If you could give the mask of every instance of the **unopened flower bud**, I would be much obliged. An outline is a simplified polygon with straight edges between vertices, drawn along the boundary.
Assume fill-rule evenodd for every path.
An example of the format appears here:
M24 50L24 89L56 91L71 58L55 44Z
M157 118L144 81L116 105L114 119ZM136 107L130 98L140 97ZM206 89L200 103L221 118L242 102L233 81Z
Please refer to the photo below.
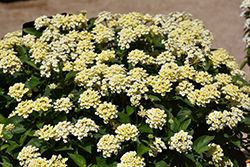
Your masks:
M168 121L171 125L172 123L173 125L174 121L173 119L169 119Z

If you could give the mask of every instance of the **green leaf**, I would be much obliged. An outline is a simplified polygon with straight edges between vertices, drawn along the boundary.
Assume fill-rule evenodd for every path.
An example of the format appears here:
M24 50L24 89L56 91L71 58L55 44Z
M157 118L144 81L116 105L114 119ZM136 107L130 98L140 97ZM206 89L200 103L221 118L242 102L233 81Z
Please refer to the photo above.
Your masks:
M42 146L40 149L40 153L42 154L49 149L49 146L45 145L46 146Z
M155 166L156 167L170 167L170 164L168 164L164 161L163 160L161 161L156 163Z
M44 94L43 96L48 97L46 96L50 96L49 95L51 91L51 90L48 85L47 85L45 89Z
M153 129L148 126L148 124L143 124L139 129L140 132L143 133L153 133Z
M250 125L250 118L249 117L245 117L245 118L241 120L241 123L243 123L247 125Z
M225 133L224 136L224 137L229 139L233 144L239 148L241 147L241 143L240 139L235 136L231 136Z
M1 114L0 115L0 123L5 124L5 120L6 120L4 116Z
M181 123L180 128L179 126L179 130L184 130L185 131L187 129L191 122L191 119L189 119Z
M150 148L145 146L145 145L141 143L137 149L137 156L140 156L149 151Z
M90 30L94 27L94 23L97 18L98 17L92 17L94 18L90 18L88 21L88 30Z
M68 153L68 154L70 157L78 166L83 167L84 167L84 166L86 163L86 161L84 157L78 154L74 154Z
M21 136L19 141L20 145L24 145L23 144L27 138L28 134L30 133L32 129L30 129L27 131Z
M0 164L4 167L13 167L13 164L12 166L10 159L9 161L8 157L4 156L1 156L2 160L2 162Z
M13 167L13 165L4 163L1 162L0 165L1 163L2 167Z
M36 138L32 138L26 145L26 146L31 145L39 148L43 145L44 141L44 140Z
M196 166L197 167L203 167L203 165L199 162L195 162Z
M126 108L127 114L130 116L133 112L134 114L135 109L132 107L128 105L127 104Z
M186 108L182 108L177 114L177 118L179 121L180 122L184 121L186 119L186 115L187 116L191 115L192 111L190 109Z
M18 46L18 53L19 53L21 58L28 58L27 53L27 48L26 47Z
M33 75L32 75L30 79L26 81L26 82L30 89L31 89L42 83L42 82L39 81L39 78L38 78Z
M117 114L119 117L119 122L122 123L130 123L130 120L129 115L121 112L118 112Z
M241 71L248 62L248 60L246 60L240 65L240 69Z
M68 73L67 74L65 78L65 82L66 81L73 77L78 73L80 72L78 71L72 71Z
M14 130L13 128L12 132L17 134L22 133L26 131L26 129L25 129L23 124L16 124Z
M11 124L17 125L19 123L25 120L21 117L16 115L7 119L6 120L6 125Z
M37 37L39 37L43 34L41 32L36 30L34 27L29 27L27 28L23 28L23 30L25 33L33 35Z
M75 150L71 147L70 143L60 143L56 149L55 147L55 151L66 151Z
M89 145L82 148L87 152L91 154L92 152L92 147L93 146Z
M41 71L40 70L39 66L38 68L37 66L34 62L30 61L26 60L28 61L25 61L23 62L31 66L37 70Z
M36 124L37 128L41 129L43 127L44 123L45 122L41 122Z
M8 141L8 142L10 145L5 152L7 153L21 146L18 145L20 144L15 143L17 142L12 141Z
M148 98L152 101L160 101L162 100L158 97L154 95L148 95Z
M1 145L0 150L1 151L9 147L9 144L3 144L5 145Z
M173 120L175 122L172 124L170 124L170 129L175 132L177 132L179 128L180 124L181 123L177 120L176 116Z
M117 164L117 162L109 163L106 162L107 159L102 157L103 156L97 156L96 158L97 166L100 167L117 167L118 162Z
M214 139L216 137L214 136L204 135L202 136L201 136L195 140L193 144L193 148L197 153L201 153L205 151L209 150L208 143Z

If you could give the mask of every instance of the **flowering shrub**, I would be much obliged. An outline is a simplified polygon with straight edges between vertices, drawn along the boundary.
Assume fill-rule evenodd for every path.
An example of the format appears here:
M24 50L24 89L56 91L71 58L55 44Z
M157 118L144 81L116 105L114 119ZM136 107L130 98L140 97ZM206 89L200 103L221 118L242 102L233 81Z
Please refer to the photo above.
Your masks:
M5 35L0 42L0 110L0 164L4 166L101 166L142 166L162 167L183 166L244 166L245 156L242 151L247 149L250 120L248 112L250 108L250 84L244 80L245 73L239 69L233 58L223 48L211 49L213 37L210 31L205 29L202 22L192 18L191 14L175 12L165 15L160 14L153 16L134 12L127 14L113 14L109 12L102 12L95 18L87 19L83 11L80 15L68 14L58 14L52 17L42 16L36 19L32 27L26 27L22 30Z

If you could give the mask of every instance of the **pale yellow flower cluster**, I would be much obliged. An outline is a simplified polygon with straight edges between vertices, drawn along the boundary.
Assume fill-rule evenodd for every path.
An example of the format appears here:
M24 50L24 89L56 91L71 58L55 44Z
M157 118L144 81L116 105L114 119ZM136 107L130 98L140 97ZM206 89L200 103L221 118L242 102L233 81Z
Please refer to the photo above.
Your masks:
M16 115L20 116L23 116L24 118L28 118L30 114L34 111L34 107L33 103L34 104L33 100L27 100L23 101L20 101L22 102L18 103L17 107L15 107L15 111L11 111L13 112L8 116L11 117Z
M39 139L43 139L47 141L51 139L49 138L53 138L57 141L61 139L62 138L64 143L67 143L68 136L72 134L73 135L79 138L77 139L80 140L84 137L91 136L90 131L97 132L98 132L99 126L95 124L95 122L94 121L90 119L85 117L86 118L79 119L77 123L74 125L71 123L66 121L60 122L58 124L54 126L50 125L44 125L42 129L36 131L35 134Z
M8 126L7 124L5 128L6 130L7 131L12 131L15 127L15 125L13 124L8 124ZM0 132L0 134L1 134L1 133Z
M136 137L139 133L139 131L135 125L131 125L130 123L126 124L123 124L117 127L117 129L115 131L116 135L117 133L116 138L121 142L122 142L130 140L130 139L134 141L136 140Z
M146 166L146 163L144 162L144 158L139 156L136 156L137 153L134 151L131 151L127 152L120 158L121 162L117 164L117 167L127 167L131 166L138 167L142 167Z
M48 85L51 90L56 89L57 85L55 83L51 83L53 84Z
M136 64L140 63L148 65L150 65L154 63L153 61L153 57L149 56L151 55L146 55L144 52L144 51L136 49L134 50L129 53L127 58L129 63L131 63L135 66Z
M53 107L55 111L65 111L68 115L69 111L73 108L71 107L74 107L73 102L72 103L68 97L65 98L61 98L56 100L56 102L54 102Z
M97 144L97 152L99 152L103 151L103 156L104 158L111 157L112 152L113 153L117 155L118 153L118 149L122 148L120 147L120 143L121 144L119 140L113 135L108 134L103 136L102 136L98 143Z
M213 38L211 33L209 30L205 30L202 22L198 20L184 20L179 23L168 35L168 40L163 40L162 42L165 46L166 50L171 52L179 58L180 56L184 54L188 54L184 61L185 64L193 64L200 63L204 65L205 58L210 50ZM203 46L201 47L205 49L202 49L198 46Z
M188 135L188 132L185 132L182 130L180 131L179 132L174 134L175 135L171 137L169 143L168 141L169 146L170 144L169 149L174 150L175 150L180 153L186 153L186 154L192 149L191 145L194 143L191 141L192 137L191 135Z
M101 97L98 92L90 89L89 89L85 91L80 95L80 96L79 100L78 100L82 109L87 108L85 109L89 109L92 105L93 108L97 108L98 104L99 106L100 101L100 97Z
M232 129L233 128L237 126L238 122L240 122L242 118L244 120L243 111L235 107L232 107L231 110L231 112L226 110L222 111L224 112L218 111L214 111L209 114L206 119L206 123L209 125L211 125L208 130L211 131L217 130L218 131L222 130L227 126Z
M146 111L146 123L148 123L151 128L158 129L162 130L163 126L165 125L166 121L167 114L165 114L165 111L158 108L153 108Z
M44 167L48 166L55 167L61 166L59 167L65 167L67 166L66 161L69 159L67 158L62 158L62 157L59 153L58 157L57 155L52 155L51 159L47 160L46 158L39 157L42 155L36 151L40 150L34 146L29 145L29 146L23 148L19 153L17 157L17 158L20 162L18 163L22 166L26 167L30 167L39 166Z
M106 124L110 121L109 120L119 117L115 114L118 112L115 105L114 106L111 102L107 103L106 100L104 103L100 104L96 110L95 114L99 116L101 118L102 118L104 123Z
M107 51L103 51L99 54L98 55L96 59L97 63L101 63L110 62L114 60L115 60L115 51L105 50Z
M78 137L78 140L80 140L84 137L87 137L89 135L91 138L92 134L89 132L92 131L97 133L99 128L99 126L92 120L88 118L84 117L84 118L78 120L76 124L74 126L70 131L74 136Z
M31 113L35 110L36 111L41 111L39 110L46 111L52 107L54 105L50 104L52 100L47 97L39 97L41 98L37 98L34 102L33 100L28 100L22 101L19 103L18 104L14 111L8 116L11 117L15 115L23 116L24 118L28 118Z
M209 157L213 156L212 157L212 160L215 166L216 165L227 167L233 167L233 164L230 159L228 160L223 160L222 158L224 155L222 148L220 147L221 146L214 143L209 143L211 144L207 144L209 145L207 146L211 148L209 149L206 156Z
M25 93L29 91L29 90L28 88L24 88L25 84L21 83L15 83L14 85L9 87L9 90L8 95L9 95L14 98L17 100L15 101L19 101L17 102L21 101L22 98Z
M0 137L4 142L5 140L3 137L2 130L3 132L4 124L0 124Z
M162 149L167 149L166 145L165 144L161 139L160 137L155 137L155 142L154 140L153 145L150 146L149 155L150 156L156 157L158 153L161 153L162 151Z
M235 59L233 56L229 56L228 52L224 49L220 48L218 49L210 52L212 53L208 55L208 57L213 64L213 68L217 68L222 66L223 65L227 67L230 71L230 74L233 76L238 76L245 77L246 73L240 70L239 69L238 65L236 64Z

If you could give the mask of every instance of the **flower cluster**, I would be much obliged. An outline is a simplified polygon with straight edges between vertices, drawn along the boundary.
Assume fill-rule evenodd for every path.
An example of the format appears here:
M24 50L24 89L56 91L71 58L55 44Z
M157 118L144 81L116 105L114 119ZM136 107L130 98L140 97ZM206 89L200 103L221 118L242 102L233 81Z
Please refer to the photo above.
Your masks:
M0 137L4 142L3 134L2 133L4 126L4 124L0 124Z
M22 83L15 83L13 86L9 87L9 90L8 95L9 95L14 98L18 101L21 101L22 98L25 93L29 91L29 90L28 88L24 88L25 85Z
M149 155L150 156L156 157L158 153L161 153L162 151L162 149L167 149L166 145L165 144L161 139L160 137L155 137L155 141L154 141L152 146L150 146Z
M193 136L188 135L188 132L185 132L182 130L180 131L179 132L174 134L175 135L171 137L169 143L168 141L169 146L170 144L169 149L174 150L174 148L177 152L181 153L185 153L187 154L190 149L191 151L192 147L190 146L194 143L191 141L192 137Z
M224 112L218 111L214 111L209 114L206 119L206 123L209 125L211 125L208 130L211 131L217 130L218 131L222 130L227 126L232 129L233 128L237 126L238 122L240 122L242 118L244 120L243 111L235 107L232 107L231 110L232 110L231 112L226 110L222 111Z
M78 137L78 140L80 140L84 137L91 136L90 130L91 131L96 132L97 134L99 127L93 120L92 120L88 118L84 117L84 118L78 120L76 124L74 126L70 131L73 135Z
M23 147L23 149L19 153L17 159L21 162L19 162L21 166L29 167L36 166L40 166L44 167L47 166L56 167L58 166L65 167L67 166L66 161L69 159L67 158L62 158L62 157L59 153L58 157L57 155L52 155L51 159L47 160L46 158L40 158L41 154L36 151L40 150L34 146L28 145L27 147Z
M103 151L103 156L104 158L111 157L111 153L118 154L118 150L121 148L120 145L121 144L119 140L113 135L111 135L107 134L107 135L102 136L98 143L97 144L97 152L99 152Z
M15 127L15 125L13 124L8 124L8 126L7 124L5 128L6 130L7 131L12 131ZM0 132L0 134L1 134L1 133Z
M167 114L165 114L165 111L158 108L153 108L146 111L146 123L148 123L151 128L158 129L158 127L161 131L164 125L165 125L166 121Z
M144 161L144 158L140 157L141 156L136 156L136 152L134 151L129 151L131 152L127 152L120 158L121 162L122 163L118 163L117 166L118 167L134 166L139 167L144 167L146 165Z
M55 103L54 101L53 107L55 111L65 111L68 115L69 111L70 110L75 106L73 104L68 97L65 98L57 99Z
M117 129L115 131L116 135L117 133L116 138L121 142L122 142L126 140L126 141L130 140L130 139L134 141L136 140L136 136L137 136L139 132L136 126L135 125L131 125L130 123L128 124L123 124L117 127Z
M214 143L210 143L209 145L208 143L208 147L210 147L210 148L207 153L207 156L210 157L212 156L212 160L215 165L218 164L216 165L228 167L233 167L233 164L230 159L228 160L223 160L222 158L224 155L223 151L220 145L218 145Z
M21 101L15 109L16 110L12 112L9 116L10 117L15 116L13 115L24 116L22 117L27 118L29 117L29 113L30 115L34 110L34 104L33 100L24 100L26 101Z
M116 108L116 106L111 103L107 103L106 101L102 104L100 104L96 110L95 114L99 116L99 117L103 119L103 120L106 125L109 121L110 120L119 117L115 114L118 112Z
M92 107L96 108L100 102L100 96L98 92L90 89L87 90L80 95L79 102L82 109L84 108L89 109L92 105Z
M79 138L77 139L80 140L84 137L88 137L86 136L91 135L90 132L91 131L98 132L99 126L95 124L96 123L92 120L88 118L82 118L84 119L79 119L77 123L74 125L71 123L66 121L60 122L56 125L54 126L48 125L44 125L42 129L36 131L35 134L39 139L43 139L47 141L51 138L53 138L57 141L61 139L62 138L64 143L67 143L68 135L72 134L73 135Z

